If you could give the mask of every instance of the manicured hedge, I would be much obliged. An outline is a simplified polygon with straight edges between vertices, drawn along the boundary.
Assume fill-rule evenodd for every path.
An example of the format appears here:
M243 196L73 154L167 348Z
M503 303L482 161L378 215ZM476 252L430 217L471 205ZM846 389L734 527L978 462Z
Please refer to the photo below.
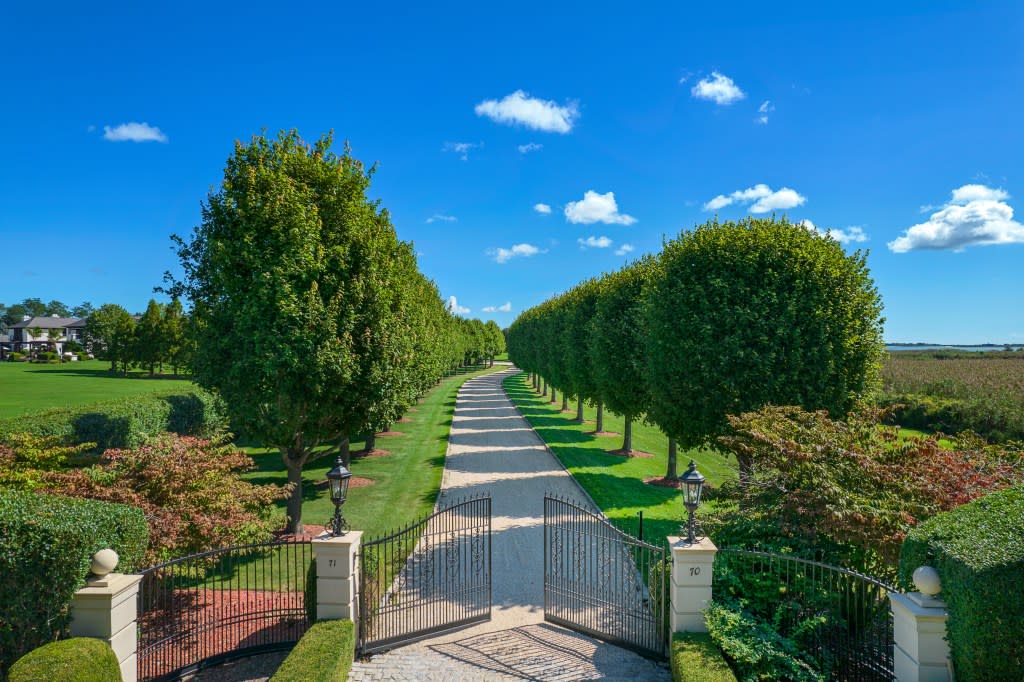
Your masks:
M736 676L728 665L721 651L708 633L676 633L673 637L671 648L671 664L673 680L677 682L736 682Z
M354 623L349 620L329 620L315 623L305 634L274 675L270 678L271 682L344 682L347 678L354 659L355 650Z
M9 672L8 682L121 682L121 675L117 659L111 647L102 640L90 638L72 638L43 645L20 658L11 668Z
M0 489L0 680L8 666L24 653L52 640L61 633L67 622L66 607L75 591L83 584L89 572L90 558L97 550L110 547L119 553L120 561L118 571L127 572L138 568L146 548L148 537L147 523L142 510L126 505Z
M144 443L147 438L159 433L169 431L183 435L206 437L227 428L227 419L223 404L215 395L198 388L182 392L148 394L68 408L58 408L30 415L0 420L0 440L13 433L26 433L37 436L56 436L75 443L94 442L100 449L136 447Z
M996 443L1024 439L1024 413L1011 401L991 396L971 400L916 394L883 395L879 400L879 405L883 407L898 405L892 416L892 421L905 427L954 434L967 430L973 431Z
M939 596L947 602L950 615L947 627L947 635L958 681L1020 679L1024 668L1024 485L997 492L930 519L910 532L902 547L900 562L900 579L911 590L911 575L918 566L931 565L938 571L942 580L942 590Z

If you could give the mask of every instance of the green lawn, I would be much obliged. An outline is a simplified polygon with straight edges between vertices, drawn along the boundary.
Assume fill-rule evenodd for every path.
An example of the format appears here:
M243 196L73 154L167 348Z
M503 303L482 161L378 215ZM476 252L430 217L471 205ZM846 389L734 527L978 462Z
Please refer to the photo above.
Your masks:
M390 451L388 456L352 459L353 476L375 480L374 485L351 488L343 512L351 528L367 532L366 540L409 523L431 512L439 490L457 390L467 379L504 368L493 369L466 371L445 379L427 394L407 417L411 422L394 424L391 430L402 432L402 436L377 438L377 448ZM334 512L327 489L313 484L325 480L325 473L335 464L332 456L308 463L303 472L305 501L303 507L303 522L324 526ZM282 484L286 482L286 473L278 451L257 447L244 447L257 463L257 470L244 475L253 482ZM354 441L353 452L362 449L363 441Z
M130 372L128 377L109 373L109 362L94 360L50 365L18 362L0 362L0 419L53 408L74 406L149 392L162 391L179 387L186 388L193 384L189 379L150 378L142 371Z
M680 493L676 490L648 485L643 482L647 478L664 476L666 467L667 437L653 425L633 424L633 449L655 454L652 458L626 458L606 452L621 447L621 436L593 436L595 409L585 408L586 423L582 425L572 422L576 412L561 414L561 396L556 406L532 390L525 372L505 378L504 385L507 393L536 431L616 526L634 535L637 531L639 510L644 512L644 539L659 545L667 535L677 535L681 521L685 516ZM709 451L680 449L678 456L678 474L683 474L691 458L695 460L699 470L713 486L736 476L734 459ZM622 432L623 420L605 410L604 431Z

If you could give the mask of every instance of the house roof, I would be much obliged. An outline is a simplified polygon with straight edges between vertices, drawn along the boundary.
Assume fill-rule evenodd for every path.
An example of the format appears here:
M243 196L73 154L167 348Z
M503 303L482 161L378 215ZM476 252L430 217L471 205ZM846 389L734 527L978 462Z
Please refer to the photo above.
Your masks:
M38 316L8 326L12 329L27 329L38 328L43 329L60 328L60 329L68 327L79 320L79 318L68 318L45 316Z

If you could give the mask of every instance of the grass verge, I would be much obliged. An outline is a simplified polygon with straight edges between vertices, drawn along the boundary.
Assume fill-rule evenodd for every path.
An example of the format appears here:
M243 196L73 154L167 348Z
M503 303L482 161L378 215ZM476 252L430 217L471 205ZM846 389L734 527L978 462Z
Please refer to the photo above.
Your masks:
M498 366L492 369L466 370L444 379L425 396L404 421L393 425L392 430L403 435L377 438L376 447L388 451L388 455L353 459L351 469L354 477L374 480L372 485L351 488L343 512L351 528L364 531L367 538L373 538L390 529L406 524L431 512L439 490L457 391L467 379L505 368ZM334 465L333 458L328 457L308 462L303 472L303 522L324 525L334 512L327 487L314 487L317 482L325 481L325 474ZM287 475L278 450L245 446L245 450L254 459L257 469L244 475L250 482L262 484L285 484ZM352 448L355 453L364 447L363 441L353 441ZM283 511L285 503L282 499L277 505Z
M638 530L638 511L644 511L644 539L661 545L667 535L677 535L684 515L680 491L644 484L645 479L664 476L666 472L668 439L657 427L638 423L633 426L633 450L650 453L655 457L624 457L608 453L621 447L621 435L593 435L595 409L588 406L584 409L585 424L573 422L576 413L561 413L561 399L554 405L533 390L524 372L504 379L504 387L511 400L559 459L615 525L634 536ZM682 475L691 457L711 485L719 485L725 480L736 476L735 459L707 450L700 449L686 450L678 451L678 473ZM622 418L605 410L604 431L622 433Z

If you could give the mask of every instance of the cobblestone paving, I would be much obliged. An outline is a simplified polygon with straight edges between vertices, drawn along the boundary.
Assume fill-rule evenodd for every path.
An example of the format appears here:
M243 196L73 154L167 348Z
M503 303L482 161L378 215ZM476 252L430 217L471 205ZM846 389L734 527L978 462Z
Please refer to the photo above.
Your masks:
M502 380L515 369L469 380L460 390L452 425L440 504L466 496L488 492L492 499L492 563L493 597L492 620L481 625L374 656L354 664L349 680L354 682L366 680L548 680L557 681L594 680L667 681L671 677L666 667L626 650L543 622L543 499L546 492L586 503L586 496L517 411L502 390Z

